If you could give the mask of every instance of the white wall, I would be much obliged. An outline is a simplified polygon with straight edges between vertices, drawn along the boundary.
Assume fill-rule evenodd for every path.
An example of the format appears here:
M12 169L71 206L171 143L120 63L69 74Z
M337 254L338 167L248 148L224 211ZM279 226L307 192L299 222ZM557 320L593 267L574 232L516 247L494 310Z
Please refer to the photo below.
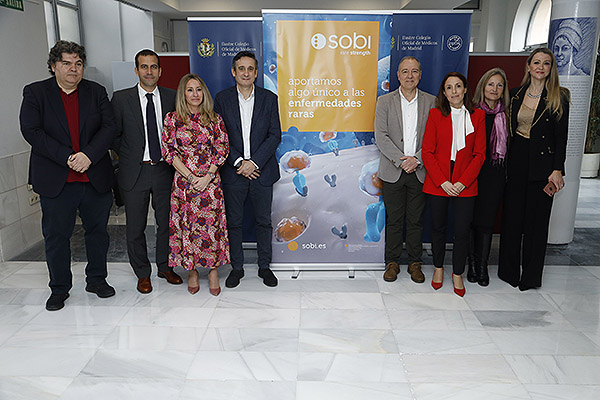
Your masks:
M154 39L154 47L157 52L162 52L173 51L173 44L171 36L171 23L170 19L155 13L153 13ZM168 47L168 49L163 49L162 45L163 41Z
M511 35L513 28L513 22L517 13L520 4L522 0L508 0L504 1L492 0L481 0L480 24L474 45L474 52L509 52L511 49Z
M186 20L172 20L173 40L173 52L189 52L188 29L188 25Z
M121 26L123 49L123 61L133 61L137 52L145 48L154 49L154 41L153 36L154 34L152 13L142 11L122 3L119 3L121 19ZM160 52L159 48L155 51Z
M99 82L106 87L109 94L112 93L112 61L123 61L123 54L122 37L119 7L119 4L113 0L81 0L81 13L83 29L84 44L86 48L87 60L87 65L85 74L86 78Z
M28 146L20 134L18 119L23 87L30 82L50 77L46 64L48 53L46 37L46 29L43 4L41 0L24 0L24 12L5 8L0 9L0 55L0 72L0 86L2 93L0 97L0 157L16 154L28 150Z
M86 77L96 81L105 86L110 96L113 92L112 61L133 61L135 54L143 48L153 48L153 27L152 14L112 0L81 0L81 9L84 39L88 60L88 66L86 70Z
M8 260L35 244L41 240L40 211L39 204L29 205L29 198L32 193L27 187L29 146L22 137L18 120L23 88L28 83L50 77L46 64L48 53L48 44L46 38L46 27L42 0L24 0L24 12L5 8L0 9L0 67L0 86L2 93L0 97L0 261Z

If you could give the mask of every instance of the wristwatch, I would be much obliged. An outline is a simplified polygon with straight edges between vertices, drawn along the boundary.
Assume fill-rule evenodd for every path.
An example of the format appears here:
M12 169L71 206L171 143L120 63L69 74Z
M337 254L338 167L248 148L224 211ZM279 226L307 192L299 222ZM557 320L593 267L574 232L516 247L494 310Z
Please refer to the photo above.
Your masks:
M215 177L215 173L214 173L210 171L208 171L207 174L208 175L210 176L211 180L212 181Z

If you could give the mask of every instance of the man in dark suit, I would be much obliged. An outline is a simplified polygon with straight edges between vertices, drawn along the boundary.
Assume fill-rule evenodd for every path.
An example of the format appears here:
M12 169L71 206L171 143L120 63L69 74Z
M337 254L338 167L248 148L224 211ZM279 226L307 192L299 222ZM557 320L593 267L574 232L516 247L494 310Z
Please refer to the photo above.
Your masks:
M160 145L164 116L175 109L175 90L157 86L161 74L160 59L154 51L146 49L138 52L135 58L135 72L139 79L139 83L133 87L115 92L112 99L117 128L117 135L113 147L119 156L119 168L118 181L126 210L126 228L127 250L130 263L138 279L137 290L141 293L150 293L152 289L150 277L151 273L151 265L148 258L145 233L149 205L151 196L157 226L156 233L156 262L158 269L158 277L166 279L170 284L181 284L182 280L168 265L170 196L174 173L172 167L162 160Z
M385 264L384 280L390 282L395 281L400 270L399 261L402 252L404 224L406 221L406 247L408 255L408 272L415 283L423 283L425 279L422 269L422 218L425 202L425 195L422 190L426 172L421 161L422 143L429 110L435 106L435 97L417 89L422 73L419 61L415 57L407 56L401 60L397 73L400 85L398 89L379 98L376 106L375 125L375 133L376 143L381 153L378 176L383 182L383 197L386 213Z
M42 213L42 229L45 242L46 258L50 277L49 286L52 293L46 303L46 309L52 311L62 309L72 287L70 241L78 210L85 230L85 243L88 262L86 268L86 290L102 298L113 296L116 292L107 282L107 254L109 243L107 228L108 219L113 199L111 191L113 176L108 150L115 136L115 123L105 88L97 83L83 79L83 73L86 56L84 47L72 42L58 41L50 51L47 64L53 77L27 85L24 89L20 115L21 132L31 147L29 182L40 196Z
M274 183L279 179L279 167L275 158L275 152L281 139L281 131L278 108L277 96L269 91L254 85L257 74L258 63L254 54L244 50L233 57L232 73L237 85L219 92L215 97L215 111L222 116L227 129L230 147L230 153L221 171L225 201L232 270L225 282L228 288L236 287L244 275L243 265L242 230L244 203L248 196L251 200L255 214L259 276L267 286L273 287L278 285L277 278L269 268L272 255L272 239L271 208Z

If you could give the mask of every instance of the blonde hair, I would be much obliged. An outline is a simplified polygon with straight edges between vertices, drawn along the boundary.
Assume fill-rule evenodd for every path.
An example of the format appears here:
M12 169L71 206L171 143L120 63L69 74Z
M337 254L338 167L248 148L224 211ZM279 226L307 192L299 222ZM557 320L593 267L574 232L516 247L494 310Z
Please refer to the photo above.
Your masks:
M547 91L546 108L557 115L559 120L562 116L563 112L562 100L570 103L570 93L568 89L560 86L558 72L554 55L550 49L545 47L534 49L528 58L525 67L525 74L521 83L522 86L529 86L531 79L529 67L533 58L536 54L541 53L548 55L551 59L551 65L550 72L545 81L545 87Z
M196 80L199 84L202 90L203 98L199 111L200 117L200 122L204 125L208 125L211 123L216 123L218 120L217 114L213 111L213 100L207 87L203 80L198 75L189 73L183 76L179 82L176 97L176 111L178 115L187 126L191 113L186 102L185 91L187 83L191 80Z
M473 99L476 107L479 107L480 103L485 101L485 89L490 79L494 76L499 75L503 80L503 89L502 94L500 98L500 102L506 107L509 103L509 95L508 84L505 72L500 68L492 68L482 75L476 87Z

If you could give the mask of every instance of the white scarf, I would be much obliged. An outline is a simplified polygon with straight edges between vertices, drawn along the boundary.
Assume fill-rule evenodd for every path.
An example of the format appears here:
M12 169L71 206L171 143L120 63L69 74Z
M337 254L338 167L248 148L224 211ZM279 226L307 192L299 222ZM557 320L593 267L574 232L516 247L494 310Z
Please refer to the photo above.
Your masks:
M453 135L451 151L451 160L456 162L456 154L466 146L466 136L475 131L468 111L464 105L459 109L451 107L452 130Z

